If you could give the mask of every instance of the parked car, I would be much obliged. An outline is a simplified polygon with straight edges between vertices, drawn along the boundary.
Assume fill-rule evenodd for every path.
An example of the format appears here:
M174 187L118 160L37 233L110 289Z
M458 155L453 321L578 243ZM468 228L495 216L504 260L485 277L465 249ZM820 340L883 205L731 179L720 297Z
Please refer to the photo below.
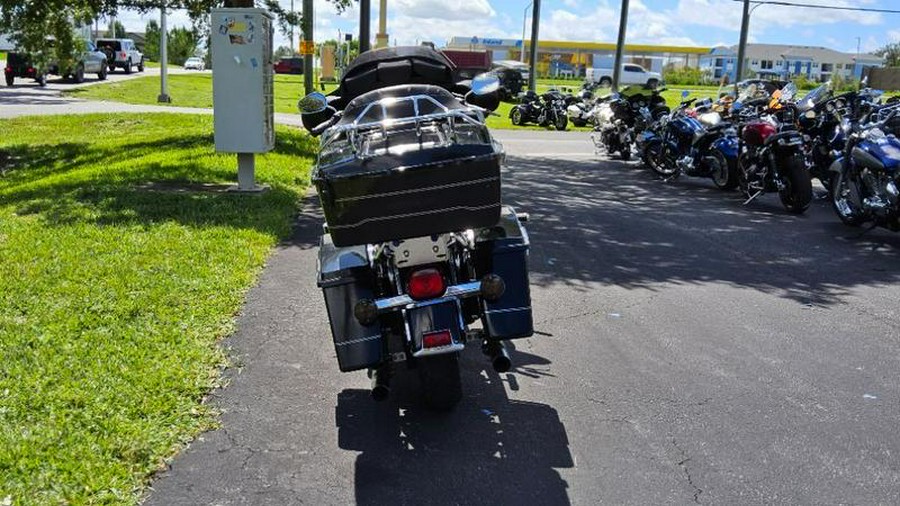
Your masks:
M302 58L298 57L288 57L286 58L281 58L274 66L275 73L282 74L303 74L304 67Z
M639 65L627 63L621 66L619 85L630 84L646 85L649 87L654 88L664 83L660 73L652 72L648 71ZM598 83L602 86L609 86L612 84L613 68L588 68L586 71L586 80L590 82L594 82Z
M184 62L183 67L186 70L195 69L193 70L203 71L205 67L203 59L198 57L191 57Z
M46 86L46 73L41 71L31 64L29 57L23 53L11 52L7 54L6 63L4 70L5 79L7 86L13 86L16 78L26 78L33 79L41 86Z
M76 83L82 83L86 73L93 73L97 74L99 80L105 80L107 77L107 57L105 53L97 50L96 46L88 40L86 43L86 49L81 55L73 68L60 68L59 64L55 62L50 64L47 69L49 74L59 75Z
M130 74L135 65L139 73L144 71L144 58L131 39L114 39L102 38L96 40L96 45L100 50L106 54L109 72L119 68L123 69L126 74Z

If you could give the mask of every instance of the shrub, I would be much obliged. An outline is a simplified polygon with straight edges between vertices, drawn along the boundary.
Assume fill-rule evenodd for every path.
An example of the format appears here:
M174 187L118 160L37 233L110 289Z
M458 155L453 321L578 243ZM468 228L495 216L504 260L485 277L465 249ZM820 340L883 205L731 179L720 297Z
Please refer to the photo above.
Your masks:
M682 68L668 68L663 71L663 77L666 83L672 85L697 85L702 84L704 76L703 72L699 68L684 67Z

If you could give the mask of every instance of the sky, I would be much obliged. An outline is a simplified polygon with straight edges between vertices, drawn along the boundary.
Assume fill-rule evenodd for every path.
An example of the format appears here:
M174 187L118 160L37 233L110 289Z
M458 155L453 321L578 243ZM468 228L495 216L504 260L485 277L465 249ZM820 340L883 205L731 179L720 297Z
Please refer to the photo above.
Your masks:
M391 45L416 44L427 39L442 47L452 36L522 39L523 16L531 0L388 0L388 31ZM869 13L761 5L752 12L750 24L750 42L822 46L846 52L856 52L858 42L862 52L872 51L887 43L900 41L900 14ZM741 17L741 4L733 0L630 0L627 42L700 46L732 45L738 42ZM542 0L540 38L546 40L616 42L621 0ZM356 7L340 14L327 0L315 0L315 40L337 39L339 33L358 32L358 11ZM803 0L803 3L891 9L900 9L899 0ZM121 12L119 18L129 31L143 31L148 20L159 16L158 11L144 16L134 12ZM190 22L184 12L169 13L169 26L189 26ZM377 32L378 0L372 0L372 36ZM287 45L288 38L280 33L276 35L276 45ZM290 7L290 0L279 0L283 6ZM295 6L299 11L303 0L295 0ZM530 8L528 26L530 31Z

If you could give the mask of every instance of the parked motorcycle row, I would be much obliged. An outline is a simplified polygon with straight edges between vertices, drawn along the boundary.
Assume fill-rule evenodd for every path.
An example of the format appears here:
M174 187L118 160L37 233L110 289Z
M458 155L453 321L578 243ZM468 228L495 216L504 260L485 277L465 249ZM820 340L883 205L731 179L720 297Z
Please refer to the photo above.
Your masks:
M787 212L801 214L808 208L812 200L812 179L818 179L828 192L833 209L843 223L856 226L865 223L900 232L900 101L881 101L881 92L865 88L858 91L835 93L827 82L800 97L793 82L777 88L766 82L750 81L741 84L738 96L724 95L717 100L691 98L683 91L681 103L673 109L666 107L659 91L631 86L595 101L590 115L594 128L591 137L597 151L625 160L638 155L644 165L664 180L673 180L681 176L709 178L722 190L739 189L745 198L745 205L768 193L776 193Z

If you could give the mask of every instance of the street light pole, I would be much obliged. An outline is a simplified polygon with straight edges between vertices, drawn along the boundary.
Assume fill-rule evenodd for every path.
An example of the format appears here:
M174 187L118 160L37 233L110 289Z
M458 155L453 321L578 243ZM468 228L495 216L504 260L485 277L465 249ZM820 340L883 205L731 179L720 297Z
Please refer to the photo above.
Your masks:
M533 1L528 3L523 13L523 24L522 41L522 45L520 49L520 61L524 63L525 59L525 44L526 36L527 16L528 10L533 6Z
M359 39L359 54L362 54L370 49L370 20L371 0L360 0L360 16Z
M158 99L158 103L170 103L171 99L167 91L167 25L166 6L164 1L160 9L160 64L161 90Z
M736 71L734 84L736 98L739 94L738 85L742 78L744 67L744 63L749 26L750 10L750 0L744 0L743 5L743 9L741 29L736 66Z
M612 90L617 92L620 78L622 63L624 48L626 37L627 21L629 6L629 0L622 0L621 6L619 30L614 64L612 82Z
M529 91L535 91L536 87L536 63L538 55L540 7L541 0L533 0L532 21L532 27L530 51L530 63L529 86Z
M303 33L304 41L308 43L314 41L313 32L313 17L314 15L313 0L303 0ZM308 47L304 56L304 81L305 93L308 95L314 91L313 76L315 72L313 54L309 52Z

